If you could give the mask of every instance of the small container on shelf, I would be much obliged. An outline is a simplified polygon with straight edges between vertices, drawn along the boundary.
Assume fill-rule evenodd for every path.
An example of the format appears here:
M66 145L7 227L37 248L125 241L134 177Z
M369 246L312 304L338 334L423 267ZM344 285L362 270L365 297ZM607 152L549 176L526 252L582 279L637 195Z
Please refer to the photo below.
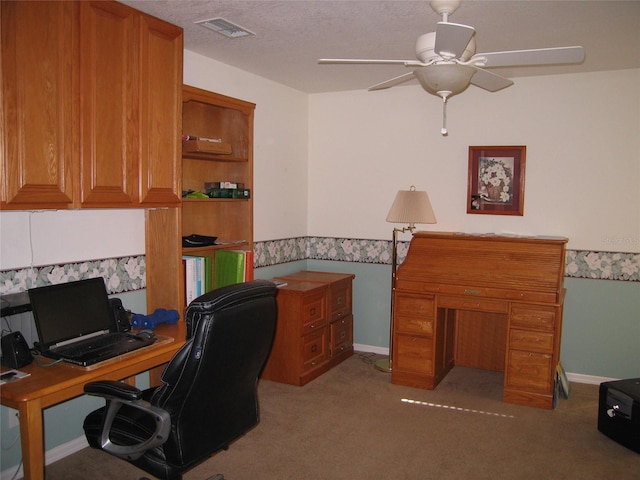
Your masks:
M182 145L182 149L184 153L206 153L227 155L232 153L232 148L230 144L219 141L201 140L183 140Z

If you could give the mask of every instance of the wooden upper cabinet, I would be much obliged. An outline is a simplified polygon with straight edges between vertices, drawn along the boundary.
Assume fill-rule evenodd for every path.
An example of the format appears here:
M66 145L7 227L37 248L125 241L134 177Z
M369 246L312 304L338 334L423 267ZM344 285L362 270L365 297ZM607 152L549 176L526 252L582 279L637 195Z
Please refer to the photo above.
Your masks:
M141 48L140 52L141 126L141 152L139 184L140 202L146 205L179 205L181 201L181 144L183 53L183 34L182 29L149 16L141 16L140 35Z
M121 4L109 2L80 2L80 100L81 124L80 202L83 206L134 205L137 201L137 168L140 152L140 131L139 86L136 81L138 58L138 39L136 35L139 21L135 11Z
M78 2L6 2L0 2L1 15L1 43L2 119L1 200L2 208L22 209L35 208L69 208L74 200L74 165L79 155L78 148L77 84Z
M182 29L136 11L119 3L98 1L81 3L81 112L82 124L81 201L83 206L130 205L178 205L180 201L180 99L182 80Z
M2 207L10 209L45 208L108 208L180 205L180 156L182 61L183 38L182 29L118 3L109 1L81 2L2 2L2 82L3 108Z

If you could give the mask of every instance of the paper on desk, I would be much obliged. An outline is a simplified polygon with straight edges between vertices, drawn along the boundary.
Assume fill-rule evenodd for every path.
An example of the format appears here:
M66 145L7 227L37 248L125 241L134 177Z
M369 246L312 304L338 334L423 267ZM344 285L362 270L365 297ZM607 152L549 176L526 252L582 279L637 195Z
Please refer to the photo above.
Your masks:
M32 374L16 370L9 370L0 374L0 385L20 380L20 379L31 375Z

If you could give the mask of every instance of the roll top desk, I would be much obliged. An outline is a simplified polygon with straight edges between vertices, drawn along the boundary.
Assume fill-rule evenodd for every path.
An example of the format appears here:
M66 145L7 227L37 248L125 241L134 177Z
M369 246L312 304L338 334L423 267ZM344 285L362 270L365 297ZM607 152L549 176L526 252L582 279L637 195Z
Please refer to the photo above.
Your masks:
M405 260L396 272L396 287L394 293L392 383L433 390L454 365L504 372L503 401L512 403L550 409L554 407L555 374L560 352L563 305L565 291L563 287L566 237L526 237L417 232L413 237Z

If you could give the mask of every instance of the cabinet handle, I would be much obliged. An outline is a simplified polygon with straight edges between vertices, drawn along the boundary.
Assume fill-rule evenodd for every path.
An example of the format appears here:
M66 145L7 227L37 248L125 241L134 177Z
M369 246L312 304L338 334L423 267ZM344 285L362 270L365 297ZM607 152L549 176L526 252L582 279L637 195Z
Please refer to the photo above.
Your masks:
M316 313L316 308L314 307L312 308L311 308L309 312L311 316L315 315Z

